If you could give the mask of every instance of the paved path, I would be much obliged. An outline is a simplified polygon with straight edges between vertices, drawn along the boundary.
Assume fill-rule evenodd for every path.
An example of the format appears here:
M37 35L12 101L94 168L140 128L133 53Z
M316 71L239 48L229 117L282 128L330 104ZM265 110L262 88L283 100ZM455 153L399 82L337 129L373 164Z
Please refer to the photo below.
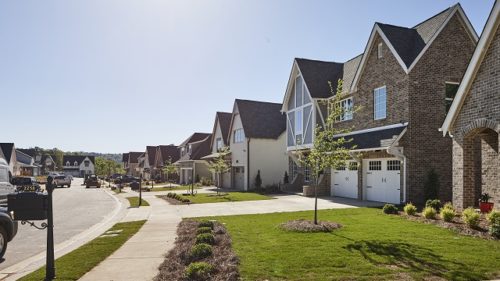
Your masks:
M148 220L140 230L118 250L79 280L90 281L96 280L105 281L109 280L132 281L151 280L157 275L159 265L164 261L164 255L174 246L177 224L185 217L213 216L226 215L267 213L311 210L314 205L314 199L295 195L278 195L274 200L251 201L224 203L196 204L188 205L170 205L164 200L156 197L157 193L143 193L143 198L150 203L150 207L130 208L124 221L146 219ZM381 205L377 203L338 198L324 198L318 200L318 209L350 208L369 205ZM118 196L137 196L134 192L128 191Z
M76 178L70 188L57 188L54 192L54 230L55 250L56 258L95 238L122 218L125 213L124 205L119 200L104 189L86 189L82 185L82 179ZM10 276L8 280L13 280L45 264L46 232L26 225L19 224L19 230L17 235L9 245L4 259L0 264L0 279ZM43 221L38 221L38 225Z

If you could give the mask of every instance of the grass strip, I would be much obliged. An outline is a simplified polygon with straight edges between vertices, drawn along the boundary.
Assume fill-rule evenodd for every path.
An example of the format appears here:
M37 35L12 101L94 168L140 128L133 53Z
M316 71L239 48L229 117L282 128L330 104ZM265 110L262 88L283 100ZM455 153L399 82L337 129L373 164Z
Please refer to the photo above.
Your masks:
M131 207L135 207L139 205L139 197L135 196L133 197L126 197L126 198L129 202ZM150 206L148 202L144 199L142 199L141 202L141 206Z

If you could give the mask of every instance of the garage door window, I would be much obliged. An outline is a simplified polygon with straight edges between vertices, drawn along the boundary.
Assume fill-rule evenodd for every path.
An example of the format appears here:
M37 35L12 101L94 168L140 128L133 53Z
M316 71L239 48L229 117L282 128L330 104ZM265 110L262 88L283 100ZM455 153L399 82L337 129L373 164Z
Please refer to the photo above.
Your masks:
M392 171L396 171L400 170L400 161L398 160L389 160L387 163L387 170Z
M356 162L350 162L349 166L349 170L354 171L358 170L358 163Z
M381 162L382 161L369 161L369 170L372 171L380 171L382 167Z

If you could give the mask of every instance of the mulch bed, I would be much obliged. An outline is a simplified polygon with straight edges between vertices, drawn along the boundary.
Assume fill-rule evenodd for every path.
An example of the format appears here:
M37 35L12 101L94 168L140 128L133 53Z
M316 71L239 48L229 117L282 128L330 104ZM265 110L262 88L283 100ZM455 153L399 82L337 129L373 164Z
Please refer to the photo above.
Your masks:
M280 224L280 228L287 231L300 232L310 233L311 232L330 232L343 226L339 224L334 222L323 221L319 221L317 225L311 220L300 219L298 220L294 220L290 221Z
M191 203L185 203L181 201L177 200L173 198L168 197L165 195L161 195L157 196L157 197L162 199L166 201L172 205L187 205Z
M498 240L489 234L489 225L486 217L482 214L478 228L474 229L470 228L469 226L462 222L459 216L455 217L452 222L446 222L438 216L434 219L427 219L420 214L413 216L408 216L403 212L399 212L399 215L407 218L412 221L416 221L428 224L433 224L443 228L450 229L460 234L464 235L477 237L490 240Z
M189 280L184 275L184 270L192 261L190 257L190 251L196 240L196 233L198 228L199 222L189 219L185 219L179 225L177 231L177 236L174 247L166 256L165 260L159 267L159 274L155 277L154 281L166 280L185 281ZM238 270L239 260L232 249L231 245L232 241L224 226L218 222L214 222L214 228L213 232L215 237L215 244L212 246L213 252L212 256L199 261L207 262L215 267L215 271L211 275L209 280L220 281L234 281L239 280L240 276Z

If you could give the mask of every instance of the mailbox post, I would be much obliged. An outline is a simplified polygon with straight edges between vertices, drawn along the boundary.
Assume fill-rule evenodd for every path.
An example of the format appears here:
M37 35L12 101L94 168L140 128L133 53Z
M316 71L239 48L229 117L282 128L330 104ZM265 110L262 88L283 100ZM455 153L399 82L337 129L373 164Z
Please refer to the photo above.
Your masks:
M54 188L53 179L50 175L47 180L46 189L48 193L48 204L47 217L48 215L47 222L47 242L46 265L46 275L45 280L51 280L55 278L55 269L54 252L53 223L53 204L52 195Z

